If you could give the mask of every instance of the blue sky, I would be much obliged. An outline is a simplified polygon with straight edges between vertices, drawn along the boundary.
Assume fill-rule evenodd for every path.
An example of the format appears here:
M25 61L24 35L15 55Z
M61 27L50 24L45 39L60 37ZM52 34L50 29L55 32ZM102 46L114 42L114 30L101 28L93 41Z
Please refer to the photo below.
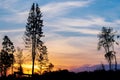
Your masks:
M2 39L4 35L8 35L12 41L13 41L16 47L20 47L24 48L24 43L22 39L25 30L25 26L27 21L28 14L33 3L38 3L40 7L41 11L43 15L42 19L44 20L44 25L43 29L45 37L41 39L45 42L45 44L48 48L48 49L50 60L54 64L59 67L61 66L65 68L69 68L78 66L82 66L88 64L92 65L96 64L100 64L101 62L106 63L107 63L105 59L104 58L104 54L98 54L100 53L104 53L104 50L98 51L97 50L97 44L98 40L97 35L100 31L103 26L113 27L113 28L119 32L120 28L119 29L120 23L120 1L118 0L0 0L0 44L2 41ZM119 45L116 49L118 53L119 47ZM118 57L119 59L119 54Z

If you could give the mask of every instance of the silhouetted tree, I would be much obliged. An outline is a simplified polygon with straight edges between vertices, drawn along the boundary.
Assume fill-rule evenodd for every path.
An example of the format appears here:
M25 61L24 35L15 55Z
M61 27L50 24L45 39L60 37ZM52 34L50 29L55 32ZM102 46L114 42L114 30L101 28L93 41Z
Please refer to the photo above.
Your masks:
M104 72L105 68L105 67L103 63L101 63L100 70L103 70Z
M28 21L26 26L25 37L25 43L28 45L30 45L31 42L32 46L32 76L34 73L34 64L36 53L37 53L36 50L39 44L41 44L41 40L40 40L43 35L41 34L43 34L42 30L43 24L43 20L41 19L42 15L42 14L38 6L38 4L36 4L36 7L34 3L33 3L32 7L29 13L29 15L27 21Z
M15 48L12 41L7 37L9 36L4 36L2 44L3 48L2 50L3 50L9 53L9 54L13 54L15 52Z
M23 68L21 64L18 69L19 76L20 75L24 74L23 73Z
M55 66L51 63L49 63L48 70L48 72L51 72L54 67Z
M18 70L19 74L23 74L23 70L22 66L23 60L23 52L22 54L23 51L24 50L18 47L17 50L16 59L17 57L17 62L19 65Z
M116 36L114 31L113 33L113 28L109 27L110 28L104 27L103 26L101 33L98 35L99 39L98 46L98 50L100 50L102 46L105 50L105 57L109 64L110 71L111 69L112 60L115 59L115 67L117 70L117 62L115 53L114 48L114 44L115 42L118 46L118 44L115 40L115 36Z
M49 72L53 69L54 65L53 64L49 62L48 55L47 48L42 41L39 41L39 43L36 50L37 50L38 58L37 56L39 68L38 72L41 74L44 72Z
M6 51L10 56L10 60L12 63L11 62L12 70L12 75L13 73L13 64L15 60L14 61L14 57L13 53L15 52L15 48L12 41L10 40L8 36L4 36L3 40L5 41L2 42L3 50Z
M41 44L39 44L37 49L38 53L38 61L39 63L38 64L40 69L39 73L40 71L40 75L43 71L47 71L48 63L49 62L48 57L47 48L41 40L40 43Z
M117 70L117 61L115 53L114 52L115 64L115 70Z
M0 59L1 67L4 72L5 77L6 76L6 72L9 67L12 66L12 72L13 74L13 69L14 57L13 53L15 52L15 49L13 44L8 37L9 36L4 36L2 44L3 48L0 53Z

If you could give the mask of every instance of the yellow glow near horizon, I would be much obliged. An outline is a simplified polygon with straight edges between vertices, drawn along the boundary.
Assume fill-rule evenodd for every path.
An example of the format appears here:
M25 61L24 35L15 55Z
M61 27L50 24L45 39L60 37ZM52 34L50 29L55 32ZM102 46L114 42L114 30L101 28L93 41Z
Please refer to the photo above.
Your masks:
M23 69L23 72L26 74L31 74L32 72L32 65L30 64L24 64L22 65ZM36 70L40 70L39 69L38 65L34 65L34 72L37 73L38 71Z
M22 64L23 72L25 74L31 74L32 72L32 64ZM34 65L34 72L37 73L39 69L38 65ZM14 64L14 67L16 67L20 66L18 64ZM15 71L18 71L16 69L18 68L16 68Z

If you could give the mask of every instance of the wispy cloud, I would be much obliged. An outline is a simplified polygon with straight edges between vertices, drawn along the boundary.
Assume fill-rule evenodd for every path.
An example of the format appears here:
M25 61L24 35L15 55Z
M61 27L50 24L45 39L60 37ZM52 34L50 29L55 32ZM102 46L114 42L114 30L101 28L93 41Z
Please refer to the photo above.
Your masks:
M120 22L119 20L107 21L105 18L101 17L96 17L92 16L94 17L81 18L77 19L79 18L60 18L55 21L46 22L45 25L50 27L53 29L49 30L49 32L54 33L58 31L61 32L59 31L64 32L62 31L67 32L76 32L86 34L93 35L97 35L100 31L99 29L104 26L117 27L119 26ZM91 29L91 28L95 28L96 29Z
M106 20L104 17L97 17L91 16L93 17L81 18L60 18L58 19L54 22L52 22L56 24L55 25L58 24L64 25L67 26L71 26L69 27L73 26L76 27L74 26L81 27L90 27L94 25L95 27L95 25L100 26L118 26L120 23L120 21L119 20L115 21L117 20L110 21L112 22ZM49 22L48 24L50 24ZM51 24L52 24L52 23L51 22ZM54 25L53 25L53 26L54 26Z
M4 0L0 1L0 8L4 9L11 12L15 12L18 11L14 9L13 5L17 4L17 1L19 0Z
M69 11L73 11L71 10L72 8L83 7L88 6L91 2L91 0L87 1L72 1L58 2L50 3L41 7L42 10L46 17L47 18L49 18L59 16L69 12Z
M14 13L14 14L6 16L7 17L3 17L0 19L2 22L2 20L6 22L17 23L24 23L24 25L26 21L27 23L28 11L24 11L22 12Z
M89 6L87 5L90 4L91 1L68 1L64 2L57 2L49 3L40 7L44 16L43 18L51 20L51 18L55 18L61 16L59 15L63 15L64 17L64 13L68 13L69 11L73 11L70 9L74 8L81 7ZM2 4L7 4L3 6L5 7L5 8L13 12L11 15L7 15L1 18L0 20L6 21L7 22L20 23L24 23L26 21L28 14L29 10L25 10L20 12L20 10L15 9L15 6L10 7L12 6L10 5L14 5L12 4L17 3L18 0L13 0L13 1L9 3L9 0L5 0L7 1L3 1L1 4L2 7Z
M11 33L22 32L26 30L24 29L13 29L11 30L0 30L0 33Z

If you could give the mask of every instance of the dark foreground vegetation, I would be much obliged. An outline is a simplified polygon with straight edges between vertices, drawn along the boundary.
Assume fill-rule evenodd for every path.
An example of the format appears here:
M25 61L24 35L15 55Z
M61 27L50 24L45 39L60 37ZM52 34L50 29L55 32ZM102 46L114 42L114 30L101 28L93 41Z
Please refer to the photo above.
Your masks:
M17 76L13 75L9 75L8 77L1 77L0 80L120 80L120 70L116 71L109 71L99 70L92 72L80 72L78 73L70 72L67 70L58 70L60 71L48 72L50 73L45 73L42 75L35 74L33 77L27 76L25 78L25 75L23 75L19 76L21 75Z

